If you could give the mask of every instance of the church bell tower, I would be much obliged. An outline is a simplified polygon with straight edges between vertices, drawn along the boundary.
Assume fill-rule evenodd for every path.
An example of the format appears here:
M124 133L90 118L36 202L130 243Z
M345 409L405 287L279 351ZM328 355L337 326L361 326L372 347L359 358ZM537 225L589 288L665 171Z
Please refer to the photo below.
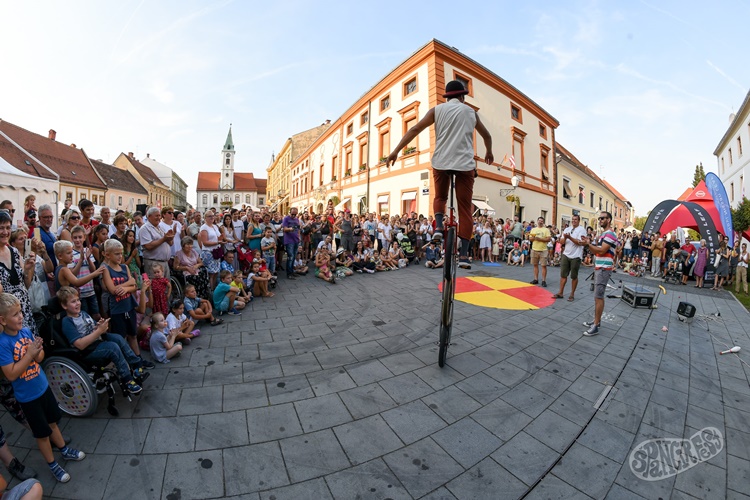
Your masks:
M234 187L234 166L235 150L232 137L231 123L229 130L222 152L222 162L221 177L219 183L219 188L222 190L232 190Z

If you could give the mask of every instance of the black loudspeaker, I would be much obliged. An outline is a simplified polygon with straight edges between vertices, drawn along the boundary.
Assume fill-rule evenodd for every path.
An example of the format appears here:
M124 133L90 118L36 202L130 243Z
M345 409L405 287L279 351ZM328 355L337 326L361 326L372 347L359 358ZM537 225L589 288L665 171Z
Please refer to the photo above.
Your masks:
M145 220L146 213L148 206L147 204L137 204L136 207L136 211L138 211L142 213Z
M695 306L689 303L685 302L680 302L678 305L677 312L678 316L681 321L691 320L695 316L696 310Z

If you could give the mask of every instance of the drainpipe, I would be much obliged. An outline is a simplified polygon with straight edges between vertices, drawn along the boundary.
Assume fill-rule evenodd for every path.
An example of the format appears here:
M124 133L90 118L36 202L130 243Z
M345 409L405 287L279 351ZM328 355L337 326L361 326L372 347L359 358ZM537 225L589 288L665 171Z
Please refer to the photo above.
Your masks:
M368 132L367 130L368 152L366 161L367 171L366 200L367 204L367 213L369 213L370 203L370 171L369 160L371 153L371 123L372 119L371 112L371 104L372 100L370 99L368 102Z

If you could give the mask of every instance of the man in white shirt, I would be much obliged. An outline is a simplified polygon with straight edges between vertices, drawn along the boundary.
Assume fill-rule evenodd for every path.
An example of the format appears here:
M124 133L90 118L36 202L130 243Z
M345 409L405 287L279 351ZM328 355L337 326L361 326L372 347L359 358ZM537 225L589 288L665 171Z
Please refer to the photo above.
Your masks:
M563 298L564 290L567 280L569 274L571 278L571 292L568 301L573 301L578 282L578 272L580 267L584 249L582 239L587 234L585 229L580 226L580 215L572 215L572 224L563 231L560 241L564 248L562 254L560 263L561 273L559 292L553 297L558 298Z
M240 212L236 209L232 209L232 224L234 232L235 238L240 242L244 241L245 231L245 227L243 222L240 218Z
M160 210L156 207L151 207L147 212L147 222L140 228L140 240L143 250L144 269L148 273L149 277L153 278L153 265L160 264L164 271L164 276L169 279L170 275L170 271L168 263L175 234L171 228L165 232L160 225Z

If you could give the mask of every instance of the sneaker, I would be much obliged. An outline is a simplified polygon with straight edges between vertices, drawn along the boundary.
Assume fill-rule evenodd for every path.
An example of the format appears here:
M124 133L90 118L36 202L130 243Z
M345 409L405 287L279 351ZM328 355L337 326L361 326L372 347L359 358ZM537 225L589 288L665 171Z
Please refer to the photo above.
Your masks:
M595 325L594 320L590 320L592 321L587 321L583 322L583 326L587 327L587 328L592 326L596 326L598 327L600 325Z
M467 258L461 258L460 257L458 266L463 269L471 269L471 264L469 259Z
M243 314L235 308L234 308L227 313L234 316L236 316Z
M155 366L153 362L147 360L142 358L141 361L141 366L146 369L153 369Z
M130 380L125 384L127 391L131 393L132 394L138 394L142 391L142 387L135 382L134 380Z
M547 287L547 285L546 281L542 281L541 286L543 287Z
M364 273L363 272L363 270L361 269L357 269L356 272L360 274Z
M80 461L84 459L87 455L83 452L66 446L60 450L62 457L68 460Z
M583 332L584 337L585 336L593 336L598 335L599 331L599 327L596 325L591 325L589 329Z
M48 464L52 473L57 480L59 482L63 483L67 483L71 478L69 474L56 462L52 462L52 464Z
M432 237L432 240L436 243L434 244L439 244L442 242L443 236L442 229L436 229Z
M132 372L134 378L143 378L147 373L143 367L139 367L135 369Z
M369 269L364 270L369 274L374 274L375 272L376 271Z
M537 279L533 279L535 280L530 281L530 284L535 285L539 283Z
M37 475L36 471L30 467L25 466L15 457L11 462L7 468L10 473L15 477L21 481L24 481L28 479L35 478Z

